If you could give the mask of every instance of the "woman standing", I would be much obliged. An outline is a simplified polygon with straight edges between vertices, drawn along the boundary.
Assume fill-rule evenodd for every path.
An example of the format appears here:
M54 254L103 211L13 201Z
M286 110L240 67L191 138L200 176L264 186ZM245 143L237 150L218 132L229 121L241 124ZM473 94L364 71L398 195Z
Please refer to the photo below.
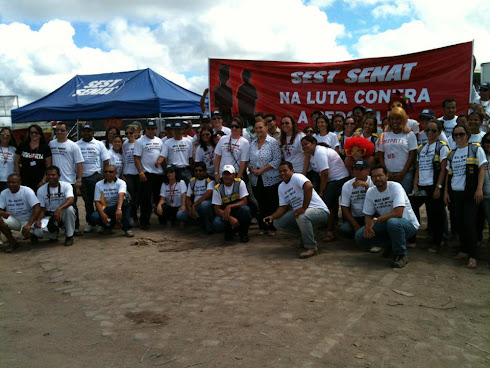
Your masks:
M17 145L11 129L8 127L3 127L0 131L0 147L1 151L0 176L0 192L7 188L7 179L9 175L15 172L15 159L16 149Z
M121 136L114 136L112 144L112 148L109 149L110 158L109 159L109 164L115 166L117 170L116 174L117 178L121 178L121 177L123 170L123 161L122 150L123 140Z
M449 152L449 146L438 138L442 130L442 124L438 121L434 119L427 123L424 131L428 139L427 143L418 149L417 161L414 182L414 191L418 190L423 191L428 195L422 196L413 196L411 199L413 209L418 218L420 218L419 209L424 203L426 207L428 221L432 229L432 236L433 246L428 250L432 252L438 252L442 241L444 222L444 205L443 198L446 173L447 156Z
M214 152L216 144L213 138L213 129L209 126L202 126L200 133L199 145L196 151L195 162L204 162L206 165L206 169L208 174L211 179L214 175Z
M456 143L457 148L449 153L447 161L448 174L446 180L446 185L444 197L446 204L451 202L454 206L460 243L460 252L452 258L458 260L469 259L468 268L477 268L477 221L476 217L478 204L483 201L483 187L485 176L485 168L488 161L482 148L478 145L468 143L471 134L466 126L458 124L453 130L452 137Z
M271 236L276 235L276 229L272 223L264 223L263 219L273 213L277 209L279 204L278 195L278 186L281 181L278 170L281 159L281 151L277 141L268 134L268 127L264 121L257 121L255 124L255 131L257 135L257 139L253 141L250 147L250 159L249 163L250 177L253 193L258 202L259 212L257 219L262 234L267 233Z
M320 115L316 121L316 129L317 133L313 135L317 140L318 143L325 143L331 148L339 152L339 148L340 144L337 135L334 133L329 131L329 123L328 118L324 115Z
M388 125L377 141L377 156L380 163L386 166L388 173L388 179L394 181L399 182L403 187L407 194L411 194L413 185L414 171L413 167L416 157L417 143L417 139L413 131L406 126L408 118L404 109L399 107L394 107L391 111L388 117Z
M45 137L41 127L37 124L33 124L28 129L28 136L25 142L20 144L16 151L15 160L15 171L20 174L22 183L22 185L27 186L37 192L37 189L45 183L45 171L47 167L51 166L52 162L52 157L51 150L48 144L45 140Z
M344 146L347 140L354 136L356 125L355 120L351 117L349 117L345 120L344 125L344 131L340 134L338 135L339 145L340 143L339 149L339 153L342 160L344 160L346 156Z
M108 150L113 147L112 146L114 137L120 135L119 129L113 125L106 130L105 140L103 140L103 142Z
M377 121L376 117L367 117L364 122L362 131L361 132L361 137L362 137L368 140L375 146L378 138L377 129Z
M136 126L130 125L125 129L125 133L127 140L122 146L122 150L123 172L122 179L126 181L128 191L131 197L131 215L135 226L139 226L138 215L137 217L138 201L138 195L140 187L140 183L139 174L134 161L134 148L136 140L136 136L138 130Z
M281 119L281 126L280 147L285 161L289 161L293 166L294 173L300 173L306 176L309 166L309 155L305 155L301 146L301 140L305 135L299 132L296 121L292 115L286 114Z

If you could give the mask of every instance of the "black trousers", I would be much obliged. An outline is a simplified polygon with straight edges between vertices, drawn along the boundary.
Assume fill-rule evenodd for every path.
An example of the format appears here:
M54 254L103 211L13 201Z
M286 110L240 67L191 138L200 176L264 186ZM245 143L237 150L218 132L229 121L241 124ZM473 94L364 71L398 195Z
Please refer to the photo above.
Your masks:
M275 212L279 205L278 191L278 187L280 183L270 186L264 186L261 176L259 176L256 186L252 186L253 193L258 203L259 211L257 219L260 229L268 231L269 230L276 231L276 228L271 224L265 224L263 221L264 218L270 215Z
M452 191L450 200L454 203L456 220L459 237L461 252L466 253L472 258L476 258L477 248L477 208L478 206L473 198L470 199L468 194L462 191Z
M163 182L163 175L148 173L144 173L148 181L140 182L140 189L139 193L140 209L141 210L140 217L140 225L149 225L153 204L156 206L159 202L161 186ZM163 219L159 215L159 223L163 222Z
M427 192L428 196L420 197L411 197L410 200L414 211L419 221L420 221L420 213L419 208L425 203L427 213L428 223L430 223L432 231L433 244L438 245L442 242L444 225L444 206L443 197L444 189L440 189L441 195L439 199L433 199L433 195L435 188L434 184L430 186L419 186L419 189Z

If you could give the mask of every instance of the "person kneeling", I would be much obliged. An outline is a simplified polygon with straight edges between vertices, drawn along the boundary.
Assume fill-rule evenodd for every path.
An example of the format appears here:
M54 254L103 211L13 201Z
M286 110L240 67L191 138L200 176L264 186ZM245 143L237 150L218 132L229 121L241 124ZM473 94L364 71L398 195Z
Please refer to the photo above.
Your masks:
M133 237L134 235L130 222L130 211L126 183L121 179L116 179L116 167L112 165L108 165L104 170L104 179L97 182L95 188L95 192L94 196L96 211L91 214L91 222L102 227L104 233L112 233L112 228L114 223L122 221L122 229L127 237Z
M214 227L217 232L225 232L225 241L232 241L234 233L238 229L240 241L245 243L249 241L248 232L251 219L251 213L250 209L247 205L248 199L248 193L245 182L240 179L235 178L236 172L233 165L224 165L222 176L222 183L216 185L212 197L212 204L214 205L216 216L214 220Z
M30 232L39 237L46 237L55 240L57 240L60 226L64 225L66 238L64 243L65 247L73 245L73 235L75 230L76 212L73 206L74 197L73 188L71 184L60 180L60 169L56 166L49 166L46 170L46 177L48 182L39 188L37 193L37 197L40 203L41 210L34 226Z
M386 255L391 249L393 256L392 268L403 268L408 262L406 240L414 236L419 228L419 223L412 209L408 196L400 183L392 181L388 181L387 170L384 165L375 165L371 170L371 179L376 187L369 188L366 194L363 210L365 217L365 225L356 232L355 239L357 243L364 244L371 247L375 246L384 245Z
M180 180L180 174L178 179L177 176L177 168L174 166L170 166L165 169L167 178L166 182L162 184L160 192L160 199L157 205L156 210L158 216L161 216L162 220L162 224L175 225L176 217L178 211L186 211L186 185L184 180Z
M279 172L282 182L279 186L278 190L279 196L279 208L271 215L263 219L267 224L275 220L275 226L289 232L296 234L299 228L302 239L302 246L307 249L302 251L299 256L301 258L308 258L318 254L317 243L314 236L313 227L327 223L330 212L328 208L314 189L311 181L301 174L294 173L293 167L291 163L287 161L282 161L279 167Z
M206 233L210 234L214 232L213 222L214 218L214 212L211 199L215 182L208 177L205 162L196 162L194 171L195 175L190 181L187 190L186 201L186 210L177 212L177 220L185 222L198 222L205 227Z

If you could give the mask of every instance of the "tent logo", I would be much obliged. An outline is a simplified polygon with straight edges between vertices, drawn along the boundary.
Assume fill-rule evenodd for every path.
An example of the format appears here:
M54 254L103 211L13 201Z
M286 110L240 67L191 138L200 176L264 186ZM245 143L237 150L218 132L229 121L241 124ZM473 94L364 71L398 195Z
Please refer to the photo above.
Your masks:
M120 87L120 82L124 79L110 79L106 80L96 80L92 81L86 85L79 89L76 89L75 93L72 94L72 97L78 96L99 95L107 95L116 90Z

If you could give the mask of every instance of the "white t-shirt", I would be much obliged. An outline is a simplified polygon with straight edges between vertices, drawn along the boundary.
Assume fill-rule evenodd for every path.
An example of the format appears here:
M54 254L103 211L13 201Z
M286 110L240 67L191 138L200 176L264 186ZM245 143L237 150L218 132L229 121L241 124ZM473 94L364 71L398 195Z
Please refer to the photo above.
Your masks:
M123 155L123 173L126 175L137 175L138 171L135 165L134 160L134 153L135 143L125 142L122 147Z
M141 161L142 171L155 174L159 174L163 173L163 169L161 165L157 168L155 164L161 155L162 144L162 140L155 136L152 140L145 135L140 138L135 142L134 153L135 156L141 156Z
M201 198L208 190L213 190L215 185L216 185L214 180L209 180L205 179L199 180L193 180L191 179L187 189L187 197L191 198L192 194L192 190L194 193L194 198L193 202L195 202ZM196 184L191 184L194 183Z
M231 129L225 126L220 127L222 128L216 130L216 129L213 128L213 133L216 133L217 131L221 131L226 135L231 135Z
M0 207L6 211L11 213L14 217L20 220L28 221L32 214L34 206L40 202L31 188L27 187L21 185L19 191L13 194L8 187L0 193Z
M403 170L407 162L409 156L409 152L417 149L417 140L415 135L413 132L396 134L392 132L384 132L378 140L376 150L384 153L385 164L389 172L397 173Z
M200 146L197 147L196 154L195 162L204 162L206 165L206 169L208 174L212 176L214 175L214 161L215 157L214 153L215 149L211 144L211 146L207 146L207 150L206 151Z
M61 143L56 140L49 142L52 153L52 164L56 166L60 169L61 175L60 180L73 184L76 182L76 165L79 163L83 163L84 161L80 148L75 142L68 140L62 143Z
M221 176L223 169L224 165L233 165L238 173L240 165L242 161L249 162L249 156L250 144L248 140L240 136L240 139L234 139L229 135L224 135L219 141L215 149L215 154L219 155L221 156L219 172Z
M490 155L487 155L487 163L485 165L485 177L484 184L483 188L484 198L490 198L490 164L488 161L490 159Z
M45 208L46 211L54 211L64 203L66 202L68 198L74 197L73 188L71 184L66 182L60 181L60 186L52 187L47 183L40 187L37 192L37 197L42 208ZM48 189L50 194L48 197Z
M223 205L222 201L221 196L217 188L216 190L216 187L213 191L212 202L213 205ZM239 198L241 199L249 195L248 191L247 190L244 180L240 181L239 190ZM226 195L231 195L233 192L233 183L232 185L228 187L222 183L224 187L224 191Z
M472 134L468 141L470 143L481 143L481 141L483 137L486 133L484 132L480 132L477 134Z
M187 187L184 181L185 180L181 180L173 185L163 183L160 190L160 196L165 198L165 203L171 207L182 207L182 194L187 192Z
M336 134L332 132L328 132L325 136L321 136L318 132L318 134L314 134L314 136L317 140L318 143L326 143L330 148L335 149L335 147L341 146L340 145L340 143Z
M312 168L316 172L321 173L323 170L328 169L328 180L331 181L339 180L348 177L349 173L344 163L337 152L330 148L325 147L317 145L315 151L314 155L312 155L310 161Z
M420 227L419 223L413 211L407 195L400 183L388 181L386 190L382 192L379 191L377 187L373 187L368 190L366 194L363 210L364 215L374 216L376 214L382 216L389 213L394 210L394 208L402 206L404 207L402 218L406 219L417 229Z
M367 190L363 186L359 186L354 189L353 184L356 180L356 178L352 178L344 184L342 188L341 199L341 206L350 208L352 216L357 217L364 217L363 208L366 194ZM374 185L369 175L366 181L369 186L373 187Z
M117 170L117 177L119 178L121 175L123 168L123 158L122 154L115 152L112 147L109 151L110 158L109 159L109 164L115 166Z
M422 147L419 152L417 157L419 173L419 186L429 186L434 184L433 178L434 174L433 166L433 162L435 154L435 149L438 142L433 142L430 146L427 144ZM449 151L449 147L446 145L442 145L439 153L440 159L439 157L440 162L447 158Z
M190 158L192 158L193 149L191 139L182 138L181 140L177 140L174 138L169 138L163 145L161 150L161 154L166 160L167 167L173 165L181 168L186 167L190 165Z
M448 171L452 166L453 177L452 175L451 184L452 190L457 191L464 191L466 183L466 159L468 154L469 146L465 148L458 148L455 152L452 161L447 160L447 167ZM479 163L479 167L487 162L486 156L483 149L479 146L477 152L477 156Z
M110 155L108 151L102 142L92 138L91 142L86 142L82 140L77 141L76 144L79 146L84 160L83 165L83 170L82 177L88 177L96 173L100 173L103 166L103 162L109 159Z
M278 188L279 200L279 206L290 206L294 210L302 207L304 199L304 192L303 187L305 183L310 181L303 175L298 173L294 173L288 183L282 182L281 183ZM317 208L322 209L328 213L330 213L328 208L326 205L314 189L312 191L312 197L308 208Z
M301 140L305 135L302 133L298 133L295 138L293 142L291 142L291 137L287 136L285 145L281 146L281 150L284 156L284 160L289 161L293 165L293 169L295 173L302 173L304 166L305 156L301 144Z
M94 201L101 201L101 195L102 191L106 202L107 207L113 206L117 205L118 193L127 193L127 188L126 183L123 179L118 179L111 183L105 183L104 180L101 180L96 183L95 190Z
M0 147L1 151L0 162L0 182L7 182L7 177L15 171L14 164L14 160L15 156L16 148L12 146L7 147L9 148Z
M411 128L414 133L417 134L420 132L419 124L416 120L412 119L409 118L406 125L407 127Z
M445 120L444 117L437 118L443 122L443 128L445 133L447 137L452 137L452 133L454 128L457 124L457 121L456 121L458 117L456 114L455 117L453 119L449 120Z
M425 132L423 130L417 135L418 145L425 145L427 142L428 144L428 138ZM449 142L447 137L444 132L445 131L442 131L438 138L438 140L442 141L449 145Z

